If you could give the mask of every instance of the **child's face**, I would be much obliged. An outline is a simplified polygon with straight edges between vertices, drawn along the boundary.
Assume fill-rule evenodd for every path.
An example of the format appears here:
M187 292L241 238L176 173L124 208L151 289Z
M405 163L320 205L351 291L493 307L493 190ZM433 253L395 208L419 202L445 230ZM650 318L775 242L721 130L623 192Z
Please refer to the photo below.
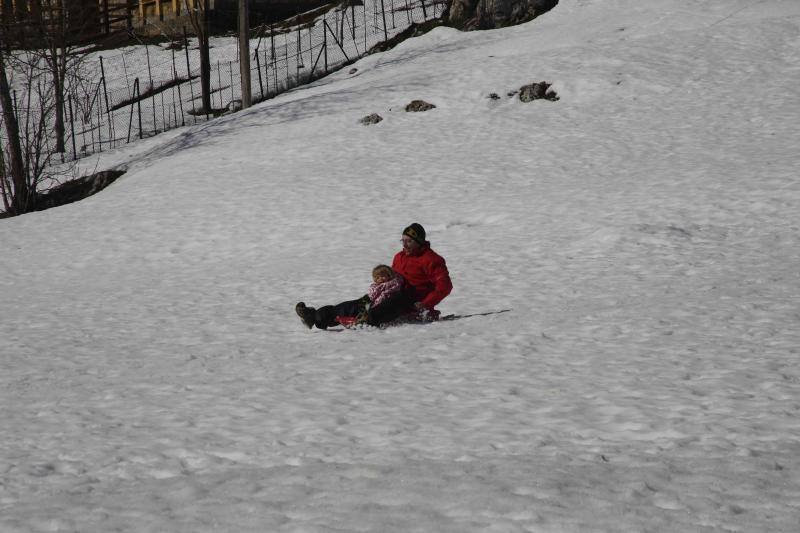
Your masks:
M384 283L392 279L392 276L390 272L384 271L380 271L374 274L374 281L377 283Z

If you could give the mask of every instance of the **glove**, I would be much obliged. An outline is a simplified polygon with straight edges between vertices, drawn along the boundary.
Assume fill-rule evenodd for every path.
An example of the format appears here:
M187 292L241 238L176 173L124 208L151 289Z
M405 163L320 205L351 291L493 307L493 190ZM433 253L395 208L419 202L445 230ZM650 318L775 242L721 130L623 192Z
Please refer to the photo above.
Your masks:
M414 306L417 310L419 319L422 321L428 321L432 320L431 317L431 310L427 307L421 302L414 302Z

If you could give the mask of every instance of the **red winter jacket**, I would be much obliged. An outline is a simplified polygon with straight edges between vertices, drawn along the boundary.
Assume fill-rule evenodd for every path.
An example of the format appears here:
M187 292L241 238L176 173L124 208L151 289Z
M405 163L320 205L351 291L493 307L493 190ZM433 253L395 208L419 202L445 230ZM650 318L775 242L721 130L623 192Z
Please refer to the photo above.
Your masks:
M430 248L430 243L426 241L424 245L413 255L408 255L403 251L398 252L394 257L392 265L393 270L401 275L415 292L415 301L420 301L425 308L432 309L451 292L452 286L445 260Z

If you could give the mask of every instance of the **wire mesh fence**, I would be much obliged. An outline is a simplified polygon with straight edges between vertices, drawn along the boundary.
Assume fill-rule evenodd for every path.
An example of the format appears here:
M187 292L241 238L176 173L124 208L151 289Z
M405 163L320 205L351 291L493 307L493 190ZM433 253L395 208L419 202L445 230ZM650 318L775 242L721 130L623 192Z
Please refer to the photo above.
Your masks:
M80 83L71 83L65 90L64 115L65 145L59 160L71 160L113 148L175 128L208 120L220 114L237 110L241 104L241 80L236 39L213 40L211 72L211 109L203 109L200 74L200 53L195 40L185 37L167 48L150 45L95 59L84 65L89 74L83 76ZM261 101L318 78L365 55L373 47L392 38L411 26L440 17L445 7L445 0L350 0L310 21L290 20L280 25L258 28L250 44L251 93L253 102ZM17 108L18 119L30 121L53 121L54 113L32 106ZM48 141L48 150L57 143Z

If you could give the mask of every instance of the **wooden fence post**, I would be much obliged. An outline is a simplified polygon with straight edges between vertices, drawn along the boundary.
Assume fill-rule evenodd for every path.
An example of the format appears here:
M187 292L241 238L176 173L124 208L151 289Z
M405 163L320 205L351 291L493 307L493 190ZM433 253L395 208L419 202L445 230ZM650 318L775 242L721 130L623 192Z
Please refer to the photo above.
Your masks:
M113 147L113 140L115 136L113 126L113 122L110 109L108 97L107 87L104 68L104 63L103 58L104 57L100 56L101 74L101 79L103 87L105 106L106 104L106 113L108 117L109 121L109 133L111 137L112 145Z
M68 111L69 109L72 140L73 152L73 160L77 160L77 154L75 134L73 109L72 102L72 96L67 93Z
M102 107L99 103L97 106L98 123L97 132L98 136L98 140L99 152L102 153Z
M131 108L129 122L128 134L127 136L126 143L130 143L130 137L133 121L134 103L135 102L131 101ZM138 80L137 78L134 82L134 94L135 94L138 84Z
M110 35L110 26L109 5L108 0L102 0L103 18L103 23L105 35Z
M254 54L254 58L256 62L258 75L259 85L261 98L264 99L264 91L262 78L262 74L260 68L260 59L257 48Z
M222 108L224 104L223 103L222 89L221 80L221 69L219 59L218 62L217 66L218 74L218 87L220 103L220 108Z
M386 20L384 2L384 0L381 0L381 8L383 24L384 35L385 37L385 41L388 41L388 34Z
M135 85L135 91L137 99L138 117L139 134L139 138L141 139L143 138L142 125L141 96L140 87L140 83L138 78L136 78Z
M197 122L197 116L195 112L195 108L194 104L195 98L193 88L191 69L189 55L189 47L187 31L185 26L183 27L184 35L184 46L186 59L187 71L187 77L189 84L190 90L190 94L192 106L192 114L195 125Z
M249 29L248 6L248 0L239 0L239 56L240 78L241 106L243 109L250 107L252 102L251 85L251 75L249 59ZM233 85L231 89L233 101Z

